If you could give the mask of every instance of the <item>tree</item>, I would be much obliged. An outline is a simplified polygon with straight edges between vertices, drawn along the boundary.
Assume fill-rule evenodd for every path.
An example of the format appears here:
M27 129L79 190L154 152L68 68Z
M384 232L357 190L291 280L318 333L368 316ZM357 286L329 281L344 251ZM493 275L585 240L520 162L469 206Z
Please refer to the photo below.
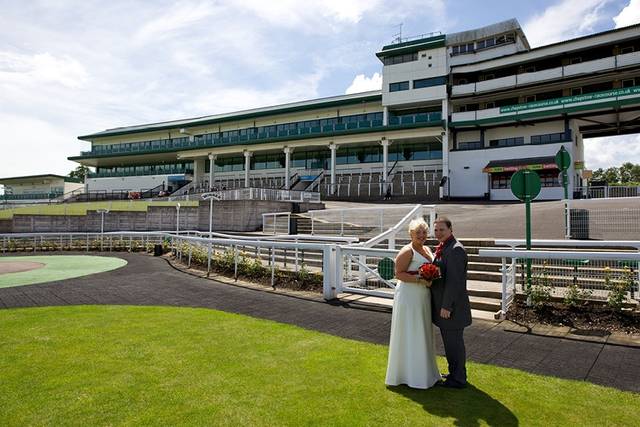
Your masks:
M72 171L67 175L71 178L79 179L80 181L84 182L85 178L91 171L87 166L81 165L74 170Z
M640 165L629 162L625 162L619 167L610 167L605 170L601 168L594 171L591 181L604 181L608 184L634 184L640 182Z

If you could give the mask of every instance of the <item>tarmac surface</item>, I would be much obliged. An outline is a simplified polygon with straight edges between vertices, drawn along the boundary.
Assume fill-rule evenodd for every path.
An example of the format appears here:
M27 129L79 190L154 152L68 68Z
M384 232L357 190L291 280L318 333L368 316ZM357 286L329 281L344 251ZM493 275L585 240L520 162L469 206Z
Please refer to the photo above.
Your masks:
M105 253L126 260L129 264L117 270L54 282L0 289L0 309L26 307L98 304L197 307L216 309L299 326L308 329L356 340L388 345L391 317L390 308L354 302L339 301L327 303L318 296L307 294L279 293L251 287L228 284L187 274L174 268L164 259L141 254ZM476 321L464 331L468 359L476 362L518 369L533 373L569 379L581 380L629 391L640 392L640 347L616 345L600 341L582 341L532 333L509 322ZM439 356L444 354L439 336L437 342Z

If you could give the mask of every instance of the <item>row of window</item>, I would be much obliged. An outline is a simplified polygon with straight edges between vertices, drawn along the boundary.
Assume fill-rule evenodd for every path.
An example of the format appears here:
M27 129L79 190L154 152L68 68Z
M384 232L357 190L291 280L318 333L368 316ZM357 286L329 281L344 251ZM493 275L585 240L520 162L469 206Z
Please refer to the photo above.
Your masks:
M163 164L151 165L120 166L112 167L98 167L95 174L99 176L118 175L132 176L137 175L156 175L176 173L180 172L184 173L193 171L193 162L182 162L178 163Z
M391 65L404 63L408 62L417 61L418 59L418 53L416 52L407 54L391 56L383 58L383 65Z
M510 138L506 138L490 140L489 142L489 146L492 147L504 147L524 145L524 137L512 137Z
M531 144L537 145L563 142L571 140L571 132L569 129L567 132L551 133L531 136ZM524 137L512 137L514 138L495 139L490 141L490 147L503 147L524 145ZM465 142L457 142L457 150L469 150L482 149L484 147L481 141L469 141Z
M509 33L491 37L473 42L456 45L452 47L452 55L466 54L470 53L474 53L475 51L490 48L504 44L510 43L514 43L516 38L515 33Z
M491 189L510 189L510 184L511 178L513 174L514 173L510 172L505 173L491 173ZM536 171L540 177L542 187L560 187L561 183L559 179L559 173L556 169L556 171Z
M429 78L413 80L413 89L416 89L443 85L447 83L447 79L444 75L439 77ZM410 86L410 81L405 81L401 82L389 83L389 92L395 92L400 91L409 90Z

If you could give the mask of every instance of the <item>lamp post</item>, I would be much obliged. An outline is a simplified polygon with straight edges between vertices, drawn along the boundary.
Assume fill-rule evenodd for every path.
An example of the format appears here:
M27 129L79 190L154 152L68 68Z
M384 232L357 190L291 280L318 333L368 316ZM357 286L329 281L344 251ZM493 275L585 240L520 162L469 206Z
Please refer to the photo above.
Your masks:
M109 212L109 209L104 208L100 208L96 210L96 211L101 214L101 251L103 251L103 242L104 224L104 214Z
M179 217L180 207L181 207L180 203L177 203L176 206L177 213L176 220L176 233L179 233L179 221L180 215Z

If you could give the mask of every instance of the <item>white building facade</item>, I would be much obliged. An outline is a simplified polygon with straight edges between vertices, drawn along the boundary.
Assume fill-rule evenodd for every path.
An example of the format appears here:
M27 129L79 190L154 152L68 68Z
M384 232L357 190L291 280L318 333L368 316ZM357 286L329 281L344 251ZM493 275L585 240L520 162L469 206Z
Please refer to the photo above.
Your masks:
M388 196L409 200L435 200L442 198L513 200L509 187L510 176L522 167L538 171L543 183L541 199L558 199L564 196L553 158L561 146L571 154L570 196L579 196L579 189L584 186L584 138L640 132L640 25L631 26L532 49L516 19L473 30L447 35L433 34L386 45L376 54L382 63L383 86L381 91L333 97L186 120L117 128L79 137L92 143L91 150L69 159L97 169L87 180L88 191L143 191L158 187L168 192L245 187L265 187L321 191L324 197L348 200L373 200Z

